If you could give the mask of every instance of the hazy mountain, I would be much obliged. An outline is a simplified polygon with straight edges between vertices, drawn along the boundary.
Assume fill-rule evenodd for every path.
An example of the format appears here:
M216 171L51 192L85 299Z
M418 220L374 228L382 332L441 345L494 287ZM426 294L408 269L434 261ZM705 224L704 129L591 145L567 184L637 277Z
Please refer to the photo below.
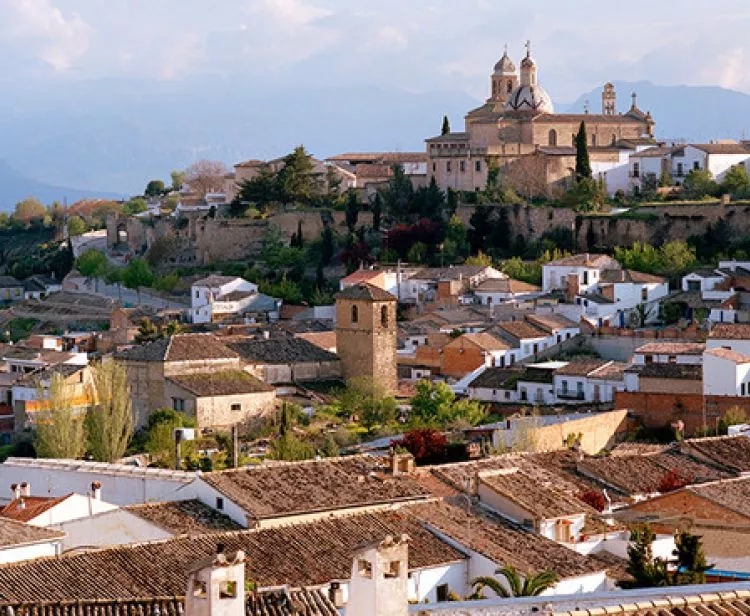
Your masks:
M33 196L48 204L56 200L62 203L66 201L70 203L85 198L119 198L123 196L110 192L91 191L53 185L38 181L25 176L13 168L4 161L0 160L0 211L11 211L17 202L29 196Z
M168 180L171 169L182 168L202 157L233 163L248 158L270 158L287 153L300 142L319 157L352 150L423 150L425 138L439 133L443 114L448 114L454 130L462 130L464 113L481 102L459 92L416 93L365 86L341 88L258 88L256 81L203 77L184 81L100 80L47 87L40 96L40 85L29 82L8 87L0 101L0 154L18 173L7 167L0 169L0 204L12 203L29 193L72 200L85 193L55 186L75 186L87 191L132 194L140 192L151 177ZM651 111L656 121L657 138L703 141L718 138L741 138L750 125L750 96L717 87L659 86L646 82L632 83L616 82L621 112L630 106L630 91L637 90L639 108ZM592 112L599 112L601 102L599 89L583 95L573 104L557 104L557 110L582 112L587 99Z
M636 91L639 109L651 112L656 124L656 137L667 140L682 140L690 142L706 142L713 139L739 139L750 135L750 95L718 87L676 86L660 86L645 81L641 82L614 82L618 97L618 110L625 112L631 105L631 92ZM601 113L601 89L596 89L579 97L573 104L555 106L558 111L581 113L587 100L592 113Z

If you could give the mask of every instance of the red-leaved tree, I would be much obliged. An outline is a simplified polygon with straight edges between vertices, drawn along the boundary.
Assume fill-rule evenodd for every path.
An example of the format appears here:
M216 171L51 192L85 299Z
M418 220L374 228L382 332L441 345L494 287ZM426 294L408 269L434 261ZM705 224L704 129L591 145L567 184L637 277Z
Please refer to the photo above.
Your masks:
M662 477L659 483L658 492L665 493L680 489L691 483L691 480L683 476L675 470L670 470Z
M396 441L392 441L392 446L397 447L402 447L409 451L414 457L417 464L435 464L445 461L447 447L448 443L445 435L437 430L430 428L411 430L405 434L402 439Z
M589 505L601 513L606 506L606 500L603 494L599 490L593 489L586 489L581 491L577 494L577 498L583 502Z

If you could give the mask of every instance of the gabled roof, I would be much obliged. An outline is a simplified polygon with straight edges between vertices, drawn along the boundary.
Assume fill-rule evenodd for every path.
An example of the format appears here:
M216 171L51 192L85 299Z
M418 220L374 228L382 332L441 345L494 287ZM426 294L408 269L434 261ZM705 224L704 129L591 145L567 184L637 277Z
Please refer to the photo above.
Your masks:
M205 287L216 287L231 283L240 278L236 276L226 276L215 274L209 276L198 280L192 283L192 286Z
M267 384L248 373L242 370L223 370L204 373L173 375L166 379L199 397L207 397L248 394L274 391L274 387Z
M699 342L650 342L635 349L634 353L639 354L681 355L701 355L705 349L705 343Z
M579 328L580 324L562 315L556 314L547 314L545 315L531 314L526 316L526 320L535 326L549 333L554 333L563 329L568 329Z
M510 387L515 388L515 383L521 373L519 370L510 369L495 367L488 367L467 386L470 388L505 389Z
M705 351L705 354L721 359L729 361L739 365L750 363L750 356L729 349L721 348L713 348Z
M461 341L467 341L475 345L484 351L498 351L507 350L511 347L507 343L499 339L488 332L480 332L476 333L465 333L458 337L447 346L454 344L461 344Z
M725 339L746 340L750 340L750 324L730 323L719 323L714 326L709 334L709 338L714 339Z
M175 534L188 534L192 535L233 530L243 530L241 526L224 514L217 511L197 500L186 500L184 501L172 501L132 505L124 507L128 511L161 527Z
M494 269L489 266L481 265L458 265L449 267L435 268L425 268L417 270L408 278L411 280L426 280L430 281L453 280L460 280L469 278L480 275L487 270ZM501 277L505 278L504 273Z
M133 361L185 361L223 359L232 359L238 357L237 353L229 348L212 334L178 334L124 350L115 355L119 359Z
M707 144L689 144L690 146L712 155L727 155L744 154L750 156L750 149L747 145L739 143L711 143Z
M589 253L581 253L564 257L546 263L545 266L579 266L603 268L612 266L617 263L613 258L605 254Z
M688 488L700 496L720 505L750 518L750 477L742 477L740 478L731 479L695 486Z
M703 372L702 365L686 364L674 364L657 362L646 364L631 364L624 371L630 373L635 373L644 378L657 378L701 381L703 377Z
M508 322L500 322L493 327L501 335L505 335L510 336L519 340L543 338L548 335L546 331L527 321L512 321Z
M335 299L361 300L378 301L397 301L396 297L390 293L376 286L365 283L359 283L348 287L335 295Z
M280 364L314 362L328 362L338 360L338 356L302 338L287 336L277 338L258 340L253 339L235 340L227 343L228 347L238 354L245 361L252 363Z
M0 288L16 288L18 287L23 288L23 283L11 276L0 276Z
M586 376L596 371L609 365L611 362L607 360L595 359L579 359L570 361L563 367L555 370L555 375L566 376Z
M474 288L475 293L502 293L519 294L539 292L541 288L535 285L512 279L487 278Z
M723 467L742 473L750 472L750 438L743 436L724 436L720 437L691 439L683 441L682 450L691 455L708 460Z
M667 282L665 278L633 270L621 269L609 269L602 271L600 278L601 282L618 283L639 283L643 284L650 283L662 283Z
M368 269L361 269L355 271L341 279L340 282L346 284L352 284L362 282L366 282L383 274L382 270Z
M0 510L0 514L3 518L12 519L21 522L29 522L49 510L68 499L73 494L69 494L59 497L40 497L36 496L23 497L15 499L6 505Z
M17 520L5 518L0 518L0 548L9 548L22 545L38 543L44 543L62 539L66 535L63 531L27 524Z

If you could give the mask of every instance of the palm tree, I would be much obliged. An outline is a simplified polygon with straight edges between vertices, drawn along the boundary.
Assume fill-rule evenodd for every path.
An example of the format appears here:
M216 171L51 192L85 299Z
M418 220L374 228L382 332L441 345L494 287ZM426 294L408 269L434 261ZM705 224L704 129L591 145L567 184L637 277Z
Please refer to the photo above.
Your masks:
M552 587L560 580L555 572L548 570L537 573L531 572L523 579L516 568L510 564L496 570L495 574L503 574L507 583L507 587L494 577L484 576L473 579L471 583L474 588L474 595L477 599L482 597L482 590L486 587L490 588L497 596L505 598L537 596Z

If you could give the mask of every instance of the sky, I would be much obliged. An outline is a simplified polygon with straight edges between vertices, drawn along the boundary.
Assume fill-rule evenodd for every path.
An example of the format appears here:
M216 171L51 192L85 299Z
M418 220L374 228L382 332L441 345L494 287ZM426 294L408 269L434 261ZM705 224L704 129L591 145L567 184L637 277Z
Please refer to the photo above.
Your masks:
M557 102L567 102L608 80L648 80L664 85L718 85L750 93L750 2L744 0L637 0L606 2L587 0L380 0L367 2L347 0L0 0L0 84L26 82L54 87L61 82L107 78L178 80L217 75L248 80L259 88L279 86L304 89L374 83L413 92L457 90L479 99L486 96L489 72L506 42L516 63L522 58L524 42L530 38L541 82Z

